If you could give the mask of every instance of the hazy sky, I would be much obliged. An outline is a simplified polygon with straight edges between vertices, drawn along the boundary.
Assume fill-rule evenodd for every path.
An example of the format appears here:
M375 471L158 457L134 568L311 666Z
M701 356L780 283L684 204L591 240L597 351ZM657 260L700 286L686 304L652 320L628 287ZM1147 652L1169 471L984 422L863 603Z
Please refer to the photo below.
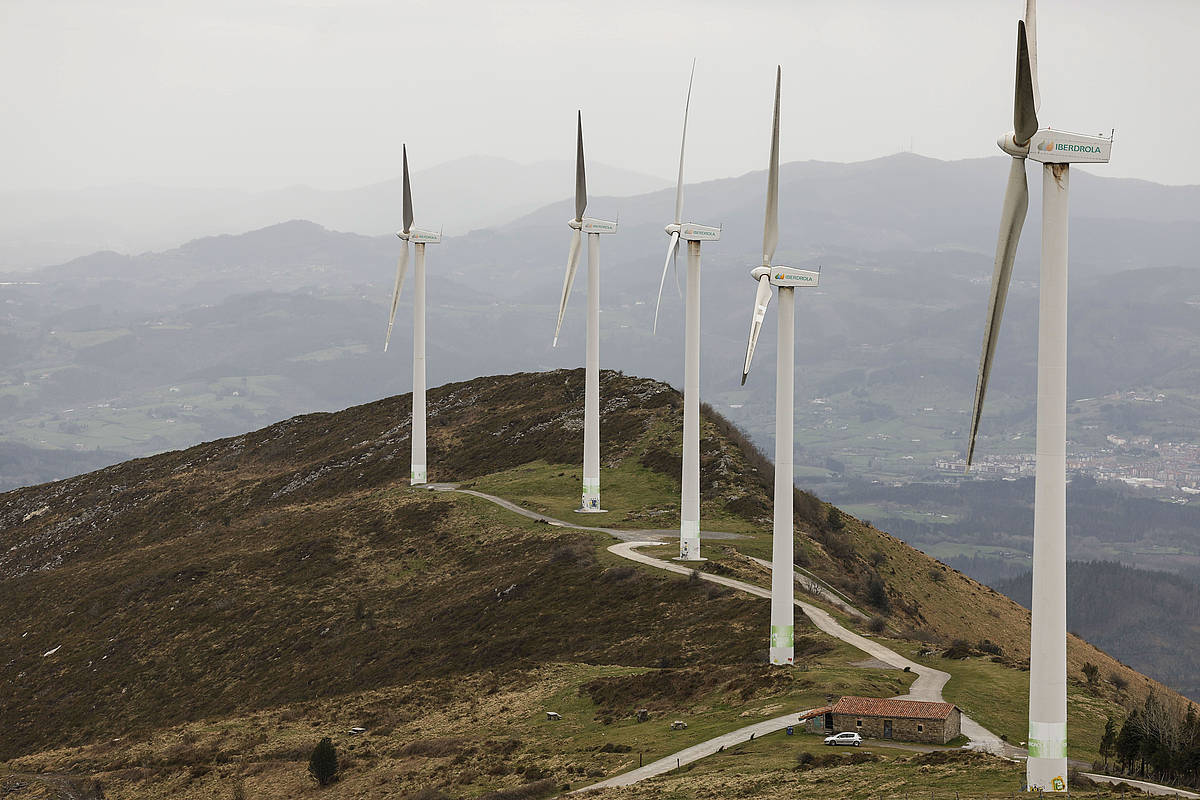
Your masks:
M1024 0L917 0L610 2L363 0L0 0L0 173L9 188L67 188L133 182L183 186L268 188L301 183L341 189L397 176L401 141L407 141L414 170L475 153L526 161L572 158L575 108L583 108L589 159L673 178L689 65L698 56L686 171L689 181L739 174L765 164L774 66L783 64L782 159L855 161L907 150L947 159L999 154L994 139L1011 127L1015 28ZM1200 75L1200 3L1193 0L1043 0L1039 5L1039 50L1043 124L1092 133L1117 128L1112 164L1096 171L1169 183L1200 183L1200 115L1195 82Z

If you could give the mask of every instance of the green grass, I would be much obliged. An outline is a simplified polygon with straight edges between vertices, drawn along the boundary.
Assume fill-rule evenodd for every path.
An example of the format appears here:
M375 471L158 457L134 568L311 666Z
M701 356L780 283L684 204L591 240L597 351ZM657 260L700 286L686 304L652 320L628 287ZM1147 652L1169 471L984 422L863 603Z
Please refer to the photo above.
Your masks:
M677 481L625 458L618 468L601 468L601 488L602 506L608 513L596 514L577 514L582 494L582 467L550 463L540 460L477 478L464 487L503 497L524 507L573 524L624 529L679 529L678 505L679 485ZM755 534L761 531L751 522L706 504L701 509L702 528L742 534Z
M920 657L915 654L920 648L911 643L893 642L888 644L913 659L950 673L952 677L942 692L946 700L956 704L969 716L998 735L1006 736L1011 744L1020 745L1026 741L1028 728L1029 672L1009 668L980 656L960 660ZM1124 718L1126 712L1122 707L1106 699L1096 697L1073 683L1068 683L1068 757L1090 763L1099 758L1098 747L1107 716L1114 715L1118 721Z

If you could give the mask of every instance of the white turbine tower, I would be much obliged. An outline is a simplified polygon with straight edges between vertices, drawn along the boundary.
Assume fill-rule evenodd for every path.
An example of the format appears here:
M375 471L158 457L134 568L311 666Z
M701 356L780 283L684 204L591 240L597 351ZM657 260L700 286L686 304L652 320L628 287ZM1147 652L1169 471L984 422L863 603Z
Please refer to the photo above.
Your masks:
M413 362L410 484L423 486L427 481L426 437L425 307L425 245L441 242L441 232L412 227L413 217L409 173L405 146L403 146L403 229L396 235L405 242L398 264L384 351L388 350L398 302L407 269L410 242L414 244L416 252L414 272Z
M599 234L615 233L618 223L583 217L587 202L581 111L578 113L578 124L575 201L575 217L567 223L573 230L553 345L557 343L567 302L571 291L580 253L582 233L588 233L587 337L586 341L583 470L583 490L580 512L601 513L600 498L599 375Z
M687 120L695 63L693 62L685 109L676 197L674 221L664 228L670 239L656 303L654 327L655 333L662 291L667 271L675 256L680 238L688 242L686 290L684 410L679 560L701 560L700 547L699 437L700 425L699 405L700 329L700 245L702 241L717 241L720 237L720 228L682 222L684 149L686 141Z
M1043 204L1039 316L1035 502L1027 785L1030 790L1067 791L1066 728L1066 540L1065 533L1066 479L1066 361L1068 200L1070 162L1101 163L1109 161L1112 137L1091 136L1038 128L1039 93L1037 79L1035 0L1027 0L1024 20L1018 23L1014 131L999 138L999 147L1013 157L1003 207L967 453L968 468L971 461L1016 249L1028 206L1025 160L1030 158L1043 164Z
M794 663L793 507L794 317L795 287L818 286L819 272L771 264L779 238L778 199L780 86L781 70L777 69L764 227L762 264L749 272L758 284L741 382L745 384L757 341L772 293L771 285L778 287L779 299L776 376L775 467L769 659L771 664L790 665Z

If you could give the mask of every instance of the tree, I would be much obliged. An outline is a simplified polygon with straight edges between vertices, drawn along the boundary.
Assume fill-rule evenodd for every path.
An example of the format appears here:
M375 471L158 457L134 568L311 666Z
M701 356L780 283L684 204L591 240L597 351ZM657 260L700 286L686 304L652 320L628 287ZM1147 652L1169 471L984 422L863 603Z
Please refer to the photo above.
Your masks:
M1115 754L1122 767L1123 771L1127 773L1132 772L1141 748L1141 738L1137 716L1138 712L1135 708L1125 720L1117 736L1115 744Z
M311 754L308 767L308 771L320 786L326 786L337 780L338 764L336 751L329 736L320 741Z
M827 517L827 526L829 530L836 532L843 529L844 523L841 515L837 508L831 504L828 508Z
M890 602L887 592L886 585L881 577L877 574L873 574L867 581L866 590L867 597L870 604L882 611L888 611L890 608Z
M1099 753L1104 759L1104 768L1107 769L1109 759L1115 754L1117 734L1114 718L1110 716L1107 719L1104 731L1099 746Z

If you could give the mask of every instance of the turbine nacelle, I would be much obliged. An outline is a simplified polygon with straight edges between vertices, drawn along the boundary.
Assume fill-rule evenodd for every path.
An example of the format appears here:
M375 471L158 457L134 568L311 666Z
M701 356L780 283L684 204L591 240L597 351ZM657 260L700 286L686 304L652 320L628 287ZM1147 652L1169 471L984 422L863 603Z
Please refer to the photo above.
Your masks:
M577 219L572 219L568 223L572 229L591 234L606 234L615 233L617 230L618 223L614 221L608 221L592 218L585 218L581 220Z
M1100 135L1093 136L1045 128L1035 132L1028 142L1024 145L1017 144L1014 133L1010 132L1000 137L997 141L998 146L1007 154L1015 158L1027 158L1043 163L1107 163L1110 159L1113 138Z
M779 287L799 287L818 286L820 271L801 269L778 265L772 266L759 266L750 270L751 277L757 281L767 276L769 284Z
M669 235L676 235L686 241L715 241L720 240L721 228L701 225L693 223L672 223L665 226L665 232Z
M1073 133L1046 128L1035 133L1029 143L1029 158L1044 163L1107 163L1110 159L1113 137Z
M399 230L396 234L398 238L416 244L433 244L440 243L442 236L441 231L434 231L412 227L407 232Z

